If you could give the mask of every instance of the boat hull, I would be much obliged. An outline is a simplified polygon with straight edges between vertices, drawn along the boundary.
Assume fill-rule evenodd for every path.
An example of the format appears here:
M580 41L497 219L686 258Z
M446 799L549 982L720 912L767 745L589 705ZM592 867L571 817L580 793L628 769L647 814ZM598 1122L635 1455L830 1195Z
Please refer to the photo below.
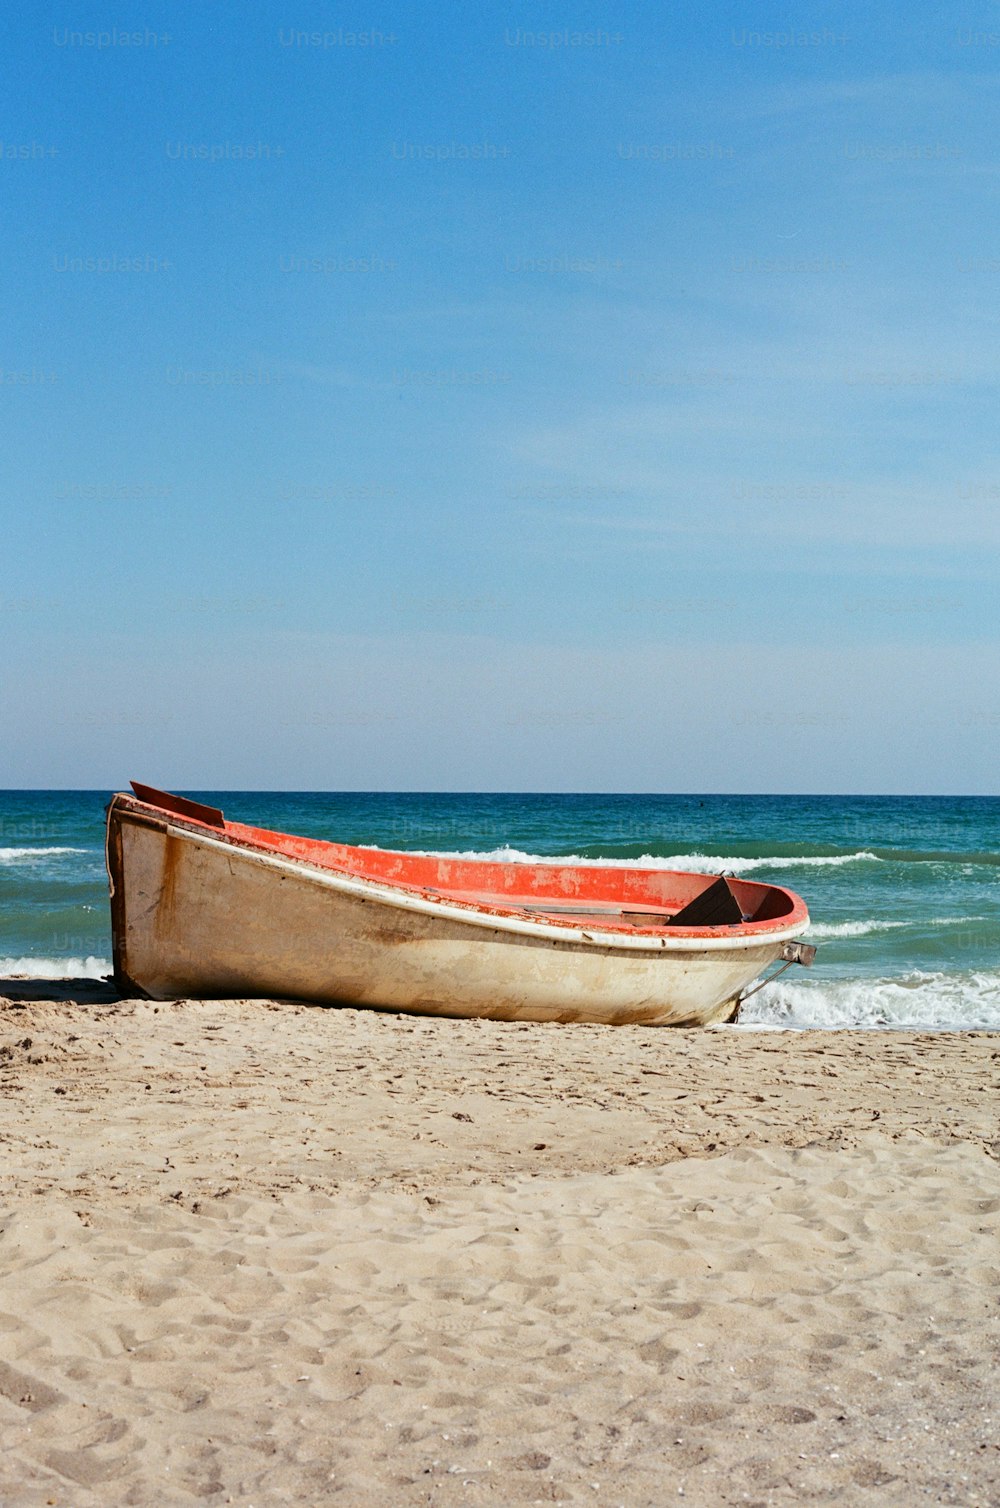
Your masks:
M431 1015L510 1020L660 1025L706 1025L732 1018L740 991L779 956L794 927L747 939L617 938L596 930L557 927L459 908L277 855L241 847L117 800L109 808L108 847L116 978L120 987L160 999L182 996L285 998Z

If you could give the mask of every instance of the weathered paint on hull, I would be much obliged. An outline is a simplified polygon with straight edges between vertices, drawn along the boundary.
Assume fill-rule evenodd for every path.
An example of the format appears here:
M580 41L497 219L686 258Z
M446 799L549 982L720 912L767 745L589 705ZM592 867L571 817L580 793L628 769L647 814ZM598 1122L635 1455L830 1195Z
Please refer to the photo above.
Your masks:
M325 1004L351 1004L420 1014L514 1020L661 1025L705 1025L731 1018L739 991L780 955L790 929L726 946L622 943L536 925L517 928L426 903L393 903L378 885L361 885L329 871L224 844L166 821L154 821L111 806L108 833L116 975L123 987L135 986L149 996L293 997Z

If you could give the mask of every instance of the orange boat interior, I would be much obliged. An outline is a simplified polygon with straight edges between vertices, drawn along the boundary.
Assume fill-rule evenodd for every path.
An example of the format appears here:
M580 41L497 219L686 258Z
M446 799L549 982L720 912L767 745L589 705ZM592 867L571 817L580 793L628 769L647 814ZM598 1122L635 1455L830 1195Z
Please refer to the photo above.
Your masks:
M225 841L455 903L578 926L588 920L600 923L601 930L642 931L674 930L714 935L737 927L743 932L769 929L807 919L804 905L794 893L774 885L688 872L610 866L482 861L360 847L275 832L225 820L220 810L133 783L139 802L161 815L168 813Z

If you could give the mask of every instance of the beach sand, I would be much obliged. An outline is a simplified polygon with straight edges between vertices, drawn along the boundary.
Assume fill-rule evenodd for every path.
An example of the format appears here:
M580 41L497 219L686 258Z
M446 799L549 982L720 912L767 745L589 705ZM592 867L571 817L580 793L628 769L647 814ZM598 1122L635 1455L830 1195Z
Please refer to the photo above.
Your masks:
M454 1022L270 1002L125 1002L100 985L0 982L0 1274L0 1501L4 1504L471 1504L996 1504L1000 1499L1000 1219L999 1034L765 1033Z

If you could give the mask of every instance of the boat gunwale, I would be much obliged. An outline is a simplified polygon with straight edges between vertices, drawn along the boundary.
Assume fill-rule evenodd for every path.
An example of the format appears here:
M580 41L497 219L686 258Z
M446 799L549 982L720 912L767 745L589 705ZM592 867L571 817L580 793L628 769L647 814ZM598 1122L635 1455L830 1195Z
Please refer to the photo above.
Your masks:
M179 817L123 793L117 793L108 805L109 832L113 814L162 830L164 836L184 838L227 853L238 852L251 862L296 875L304 875L330 889L384 905L472 925L542 939L551 944L569 944L631 952L670 952L691 954L730 950L745 952L794 939L809 923L806 904L793 892L757 881L761 888L777 890L793 900L792 912L784 917L717 927L606 928L598 922L585 928L555 915L540 921L526 916L520 908L457 899L435 894L431 890L353 874L347 869L318 865L191 819ZM649 873L688 875L687 871L653 870Z

